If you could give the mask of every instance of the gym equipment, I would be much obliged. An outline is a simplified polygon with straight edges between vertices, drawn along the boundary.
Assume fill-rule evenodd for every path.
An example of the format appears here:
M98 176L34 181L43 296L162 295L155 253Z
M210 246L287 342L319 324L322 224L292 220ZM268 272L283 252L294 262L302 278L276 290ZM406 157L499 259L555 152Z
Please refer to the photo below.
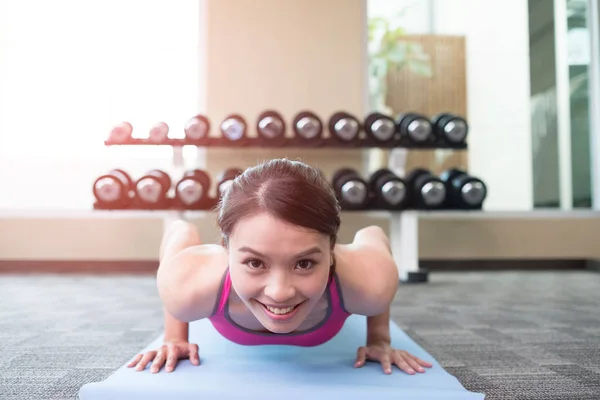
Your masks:
M332 179L333 187L339 202L342 209L347 210L359 210L366 209L370 200L368 185L362 177L358 174L356 170L349 168L344 168L335 172L335 173Z
M434 139L433 131L431 123L428 118L420 114L414 113L406 113L398 116L396 121L401 137L408 139L409 142L415 144L421 144L426 143Z
M133 187L133 182L130 176L124 171L120 169L113 169L106 174L101 176L96 179L93 185L93 193L99 208L116 209L121 209L127 207L131 200L131 191Z
M370 114L365 118L364 125L364 129L368 137L372 138L378 142L388 142L395 138L396 130L396 122L391 118L381 113L376 112Z
M468 134L469 127L465 119L452 113L442 113L435 116L431 119L431 122L435 136L450 144L460 144L464 143Z
M418 168L411 171L405 180L408 184L410 196L412 202L411 207L418 209L440 209L445 206L446 198L447 197L445 184L438 178L433 175L429 170Z
M245 120L241 116L233 114L226 117L221 124L220 127L223 137L230 141L239 141L245 138L246 134L247 126Z
M115 126L111 131L109 135L109 141L121 143L126 142L132 138L132 133L133 129L132 125L128 122L124 121Z
M204 209L208 200L208 193L210 189L211 179L207 172L199 169L193 169L195 170L186 171L181 179L177 183L175 187L175 199L179 206L188 209Z
M345 112L337 112L330 117L329 122L329 131L333 137L343 142L351 142L357 139L360 132L360 124L357 118Z
M257 131L259 137L270 143L281 142L285 137L285 123L281 115L274 111L265 111L259 115L257 122Z
M167 196L172 184L171 178L166 172L159 170L151 170L136 181L134 190L137 202L143 207L156 208L165 208L167 205L169 200Z
M443 172L439 178L445 183L447 195L447 207L452 209L467 210L481 210L487 194L487 187L481 179L474 177L462 170L458 169L451 169Z
M192 140L198 140L207 137L209 133L210 129L210 123L207 117L200 115L196 115L188 120L185 125L184 129L185 137Z
M323 129L323 125L321 121L317 115L311 112L305 111L300 113L295 117L293 122L293 126L295 137L301 140L312 141L317 141L321 138Z
M149 132L149 140L154 143L161 143L167 139L168 139L169 128L167 124L163 122L159 122L152 127Z
M383 168L376 171L370 176L368 184L370 192L374 194L376 203L374 208L392 210L400 210L405 208L409 200L407 187L405 181L399 177L390 170L386 168Z
M338 335L325 344L314 347L284 346L240 346L220 336L207 318L189 323L189 342L199 344L201 364L195 367L187 360L180 360L173 372L167 373L162 370L156 374L150 373L150 363L143 372L127 367L126 363L103 381L85 384L78 392L79 400L125 400L136 399L155 400L169 398L180 400L204 399L208 400L225 399L229 400L245 398L267 400L303 400L308 399L321 400L339 398L346 400L386 399L437 400L483 400L486 395L466 390L454 376L450 374L426 351L390 320L391 344L433 364L426 372L409 375L396 368L391 375L383 374L381 364L369 362L359 369L353 366L357 349L366 344L366 316L351 315ZM144 352L157 349L164 343L162 334L139 351Z
M235 178L243 173L242 169L236 168L228 168L219 175L217 186L217 198L220 199L225 191L229 189Z

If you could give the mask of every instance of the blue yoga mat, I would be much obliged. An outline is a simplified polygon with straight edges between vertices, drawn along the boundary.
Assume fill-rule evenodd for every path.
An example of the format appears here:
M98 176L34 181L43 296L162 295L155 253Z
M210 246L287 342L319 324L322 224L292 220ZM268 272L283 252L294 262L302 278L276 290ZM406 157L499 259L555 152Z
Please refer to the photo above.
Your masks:
M361 368L354 368L356 350L365 343L366 317L352 315L347 321L340 333L331 341L321 346L309 348L290 346L241 346L228 341L218 334L207 319L190 323L190 342L199 344L201 366L193 366L188 360L180 361L174 372L150 374L150 365L143 371L138 372L124 365L104 381L87 384L80 389L79 395L81 400L119 400L141 399L148 400L172 398L177 400L194 399L236 399L248 398L260 400L303 399L323 399L342 398L346 400L375 398L380 399L443 400L483 400L485 395L468 391L429 354L412 340L395 324L391 322L392 343L396 347L434 364L423 374L409 375L396 368L391 375L384 374L379 363L368 363ZM142 350L157 349L162 343L161 336Z

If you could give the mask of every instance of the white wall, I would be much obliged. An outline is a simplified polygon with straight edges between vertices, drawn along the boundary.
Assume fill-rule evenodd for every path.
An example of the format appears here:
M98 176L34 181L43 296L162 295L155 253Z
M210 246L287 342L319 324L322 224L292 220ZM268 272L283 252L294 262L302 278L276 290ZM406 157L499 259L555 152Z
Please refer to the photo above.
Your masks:
M391 2L384 0L368 0L371 15L389 15L397 10L406 9L401 24L411 34L465 35L466 42L468 118L471 129L469 140L469 168L471 173L481 177L489 185L489 196L485 204L486 210L530 210L532 206L532 181L529 60L528 2L523 0L484 1L480 0L404 0Z

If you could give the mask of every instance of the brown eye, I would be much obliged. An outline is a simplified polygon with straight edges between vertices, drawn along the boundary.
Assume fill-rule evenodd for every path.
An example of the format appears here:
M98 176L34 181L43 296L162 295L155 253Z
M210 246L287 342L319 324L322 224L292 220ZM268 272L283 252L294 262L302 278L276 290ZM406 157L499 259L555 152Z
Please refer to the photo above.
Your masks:
M297 267L302 270L306 270L311 268L312 266L313 268L314 262L311 260L302 260L298 262Z
M258 260L250 260L247 262L246 263L249 267L257 269L261 267L262 266L262 262Z

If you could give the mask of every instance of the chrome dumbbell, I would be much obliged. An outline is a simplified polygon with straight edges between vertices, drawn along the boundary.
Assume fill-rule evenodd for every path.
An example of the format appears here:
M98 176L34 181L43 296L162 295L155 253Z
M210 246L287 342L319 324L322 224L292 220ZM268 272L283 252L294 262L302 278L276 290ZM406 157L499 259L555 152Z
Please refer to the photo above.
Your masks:
M156 208L167 208L169 201L168 194L171 188L172 182L170 177L166 172L159 170L152 170L142 176L136 181L134 190L136 199L141 207Z
M209 198L209 192L211 184L211 180L209 175L206 171L199 169L193 169L195 170L186 171L181 179L177 183L175 186L175 193L174 195L177 203L184 208L189 209L202 209L206 205Z
M439 178L435 176L428 170L420 168L416 168L410 172L406 179L407 184L408 184L412 207L418 209L440 209L445 206L447 196L445 184Z
M97 178L93 185L93 194L99 207L99 208L116 209L122 209L127 207L131 201L131 194L133 187L133 182L129 174L120 169L114 169Z
M367 182L360 176L356 170L348 168L337 170L335 173L332 180L332 184L337 198L342 209L351 210L357 210L364 209L368 206L370 198L369 195L369 190Z
M405 181L399 177L390 170L385 167L374 172L369 179L369 189L375 197L376 207L389 210L400 210L406 208L409 199L408 190Z
M483 208L483 204L487 196L487 187L484 182L480 179L470 175L465 171L458 169L451 169L443 172L439 178L445 183L448 199L447 204L448 208L462 210L475 210Z

